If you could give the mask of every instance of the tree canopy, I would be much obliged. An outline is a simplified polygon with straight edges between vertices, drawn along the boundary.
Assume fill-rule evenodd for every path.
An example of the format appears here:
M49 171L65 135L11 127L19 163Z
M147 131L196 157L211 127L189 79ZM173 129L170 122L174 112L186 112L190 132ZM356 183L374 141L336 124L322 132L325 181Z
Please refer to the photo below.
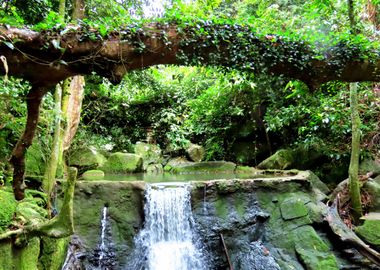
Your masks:
M315 1L297 8L297 3L274 4L269 1L243 1L239 4L249 6L241 10L231 10L231 19L218 16L218 11L228 2L216 2L215 8L201 14L190 12L184 3L178 11L173 10L180 4L176 2L163 18L147 19L129 16L122 20L118 17L111 23L108 16L97 20L85 20L76 25L65 24L50 13L45 21L30 27L14 27L4 24L0 29L0 49L7 62L8 68L2 65L0 69L1 73L25 78L34 84L45 85L53 85L70 76L95 72L115 82L119 82L126 72L159 64L202 65L220 66L257 73L265 73L303 81L311 88L315 88L328 81L337 80L350 82L357 81L380 81L380 58L379 43L373 35L350 35L347 24L333 23L345 17L334 15L338 4ZM295 17L290 24L285 18L280 30L267 25L271 23L279 23L271 12L287 13L283 10L293 9ZM301 27L307 24L306 29L301 28L289 29L289 27ZM301 21L300 16L307 14L307 19ZM318 22L323 22L321 26L309 25ZM327 24L323 17L331 19ZM269 23L264 24L263 19L267 19ZM101 12L93 9L89 12ZM243 19L250 11L251 15ZM121 25L115 26L118 21Z

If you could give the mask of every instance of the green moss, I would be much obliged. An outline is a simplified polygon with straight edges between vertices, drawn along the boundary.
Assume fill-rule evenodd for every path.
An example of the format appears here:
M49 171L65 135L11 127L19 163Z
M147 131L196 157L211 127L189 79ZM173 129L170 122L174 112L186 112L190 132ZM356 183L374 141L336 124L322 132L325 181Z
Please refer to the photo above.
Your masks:
M103 171L99 170L89 170L85 172L84 172L82 176L83 179L88 181L95 180L103 180L105 175Z
M374 219L373 220L369 219L365 220L363 225L356 228L356 233L367 242L372 245L379 249L380 249L380 220Z
M0 244L0 270L5 270L14 269L14 263L12 251L12 245L10 241L1 241Z
M234 197L234 206L236 210L236 211L240 218L243 218L246 212L247 200L245 200L244 195L241 193L236 193Z
M105 173L117 173L115 174L128 173L141 172L142 170L143 161L141 157L141 156L134 154L117 152L112 154L101 168Z
M280 207L281 211L282 218L285 220L289 220L302 217L308 215L308 210L304 203L304 201L299 198L288 198L282 202Z
M141 142L137 142L135 146L134 152L143 158L143 164L144 170L146 170L148 165L151 164L158 164L162 163L163 159L162 156L162 152L159 146L154 144L150 144Z
M279 150L274 154L263 161L258 165L258 168L263 169L278 169L282 170L290 168L294 162L294 160L293 151L289 149L283 149Z
M225 219L228 215L228 207L227 202L228 204L227 198L224 196L218 196L217 200L215 202L215 212L217 216L223 219Z
M314 229L310 226L303 226L298 228L293 231L292 236L295 242L295 248L296 252L308 270L332 270L339 269L336 260L335 256L331 253L329 248L327 244L320 238Z
M38 270L39 269L60 270L65 259L67 251L69 241L70 237L64 238L55 239L46 237L41 238L42 244L42 251L39 260Z
M231 162L219 161L211 161L209 162L190 162L174 164L169 165L172 167L171 170L172 173L201 173L222 172L228 172L233 173L235 170L236 166L237 165Z
M9 189L4 188L0 188L0 204L1 208L0 215L0 232L4 231L10 224L13 218L13 216L17 206L17 202L14 198L14 197L13 193L9 191Z
M69 165L72 166L79 167L82 174L83 170L96 169L101 166L103 166L107 159L100 153L95 148L89 147L85 147L83 148L78 150L71 155L69 157Z
M13 252L13 257L15 261L15 265L16 265L15 269L20 270L36 270L37 268L38 260L40 252L40 240L38 237L34 237L30 239L29 239L26 245L26 246L23 247L19 249L13 249L14 253Z

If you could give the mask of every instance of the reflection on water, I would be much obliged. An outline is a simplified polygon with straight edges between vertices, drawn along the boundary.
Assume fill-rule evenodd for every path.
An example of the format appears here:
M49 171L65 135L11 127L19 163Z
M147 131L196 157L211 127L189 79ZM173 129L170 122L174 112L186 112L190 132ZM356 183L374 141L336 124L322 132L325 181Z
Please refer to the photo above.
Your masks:
M106 174L105 180L116 181L143 181L151 183L166 182L176 182L199 181L203 181L221 179L250 179L259 178L274 177L274 175L260 174L255 175L249 174L220 173L203 173L175 174L169 173L157 174L153 174L140 173L136 174L130 174L116 175Z

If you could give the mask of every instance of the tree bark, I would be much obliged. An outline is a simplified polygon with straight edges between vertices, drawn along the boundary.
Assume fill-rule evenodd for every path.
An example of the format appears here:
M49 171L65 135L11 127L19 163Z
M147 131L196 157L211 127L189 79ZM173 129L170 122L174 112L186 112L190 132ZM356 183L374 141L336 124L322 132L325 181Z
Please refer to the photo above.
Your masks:
M373 52L361 52L363 55L355 55L355 50L351 48L349 42L341 42L326 49L324 53L315 50L311 45L301 41L290 41L274 36L256 37L248 27L239 26L235 28L230 25L207 26L207 31L212 31L216 28L213 39L204 34L199 33L196 26L179 27L174 24L161 24L157 23L143 26L139 28L131 27L112 32L103 38L95 29L80 28L80 26L69 25L66 29L37 32L28 29L8 28L0 26L0 51L7 59L10 68L9 75L21 77L35 83L44 84L53 86L61 80L75 75L96 73L116 83L122 79L125 73L131 70L140 69L159 64L212 65L226 66L250 72L263 73L271 75L282 75L289 78L304 81L310 88L315 88L328 81L336 80L348 82L369 81L380 81L380 56ZM5 73L4 67L0 67L0 75ZM14 49L9 47L9 42L13 42ZM226 37L235 37L239 33L239 37L227 39ZM8 44L2 43L1 40L6 40ZM346 52L352 53L348 58Z
M32 143L34 137L38 122L40 110L40 105L43 97L48 90L45 88L34 85L30 91L27 96L27 119L25 129L21 137L13 150L12 155L10 161L13 166L14 170L13 175L13 180L12 184L14 193L16 200L21 200L24 198L25 182L24 184L25 162L25 155L28 148Z
M47 163L42 184L43 191L48 195L48 200L47 207L50 212L51 209L51 202L53 190L55 184L55 180L60 157L62 152L63 139L61 135L61 120L63 116L62 107L62 97L64 90L64 85L57 84L55 91L54 97L55 103L55 121L53 138L50 157Z
M73 0L73 11L72 16L73 20L82 19L85 17L85 1L83 0Z
M351 83L349 87L350 87L350 103L351 111L352 131L351 154L349 169L349 190L351 202L353 217L356 224L362 215L360 188L359 177L358 178L359 168L360 144L360 118L358 110L358 102L357 83Z

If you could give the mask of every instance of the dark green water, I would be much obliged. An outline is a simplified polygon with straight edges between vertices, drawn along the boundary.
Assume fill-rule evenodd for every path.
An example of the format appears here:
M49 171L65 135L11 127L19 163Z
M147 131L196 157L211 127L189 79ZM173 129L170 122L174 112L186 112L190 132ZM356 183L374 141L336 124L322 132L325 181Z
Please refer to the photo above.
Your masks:
M143 181L151 183L160 182L177 182L198 181L202 181L222 179L246 179L263 178L276 177L276 175L270 174L245 174L223 173L205 173L173 174L169 173L157 174L153 174L140 173L136 174L132 174L114 175L111 174L105 175L105 180L116 181Z

